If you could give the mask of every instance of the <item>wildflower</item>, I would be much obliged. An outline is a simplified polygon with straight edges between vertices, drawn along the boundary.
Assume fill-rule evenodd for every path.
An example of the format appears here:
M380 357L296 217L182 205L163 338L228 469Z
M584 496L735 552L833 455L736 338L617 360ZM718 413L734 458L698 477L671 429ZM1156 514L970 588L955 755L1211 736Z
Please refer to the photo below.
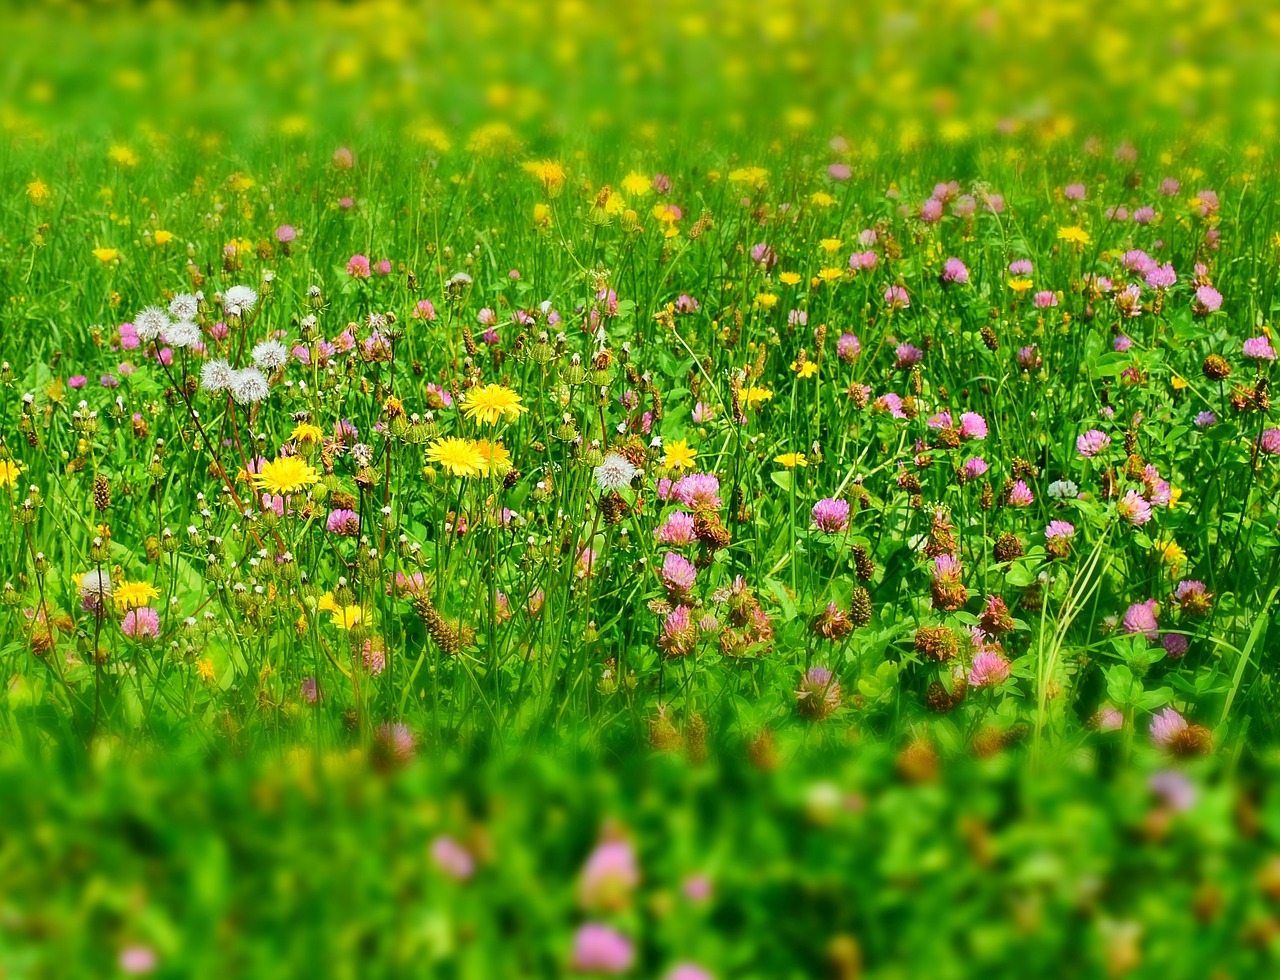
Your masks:
M700 967L690 963L680 963L675 965L663 976L663 980L714 980L713 975Z
M1030 506L1034 501L1034 494L1023 480L1018 480L1010 490L1008 497L1008 502L1011 506L1020 508Z
M641 471L624 456L618 453L614 452L606 455L604 459L594 470L594 477L598 487L604 491L615 491L627 488Z
M1033 271L1033 263L1028 259L1015 259L1008 266L1008 270L1012 275L1019 276L1029 276Z
M664 557L661 575L670 602L675 605L680 604L693 588L696 578L696 570L693 564L678 553L668 552Z
M1260 336L1246 339L1243 344L1243 356L1247 359L1272 361L1276 360L1276 352L1269 339L1265 334Z
M1059 501L1074 499L1078 496L1078 487L1072 480L1056 480L1051 483L1047 489L1047 493L1050 498Z
M1257 445L1260 452L1269 455L1280 455L1280 428L1268 428L1261 432L1257 441Z
M326 526L329 532L338 536L353 537L359 534L360 524L360 518L357 512L340 508L332 511L328 516Z
M145 343L157 340L165 330L169 328L171 321L164 311L155 306L149 306L138 313L133 319L133 331L140 340Z
M119 258L120 254L119 250L115 248L103 247L99 247L92 250L92 254L101 262L108 263Z
M1204 583L1196 580L1184 580L1179 582L1174 593L1174 597L1179 603L1184 614L1195 616L1202 616L1207 614L1211 608L1213 595L1208 592Z
M1181 659L1187 652L1189 644L1186 635L1179 633L1166 633L1161 638L1161 644L1170 659Z
M486 465L485 459L471 440L450 436L438 439L429 445L425 457L430 462L439 464L452 476L470 477L479 476Z
M1066 200L1073 201L1077 201L1084 200L1086 196L1086 189L1083 183L1077 182L1067 185L1063 189L1063 195Z
M1173 286L1177 281L1177 275L1171 263L1166 263L1148 271L1144 280L1151 289L1163 289Z
M1167 707L1153 717L1150 727L1151 740L1158 746L1166 748L1170 747L1175 739L1189 727L1187 720L1172 707Z
M988 428L985 419L977 413L971 412L961 413L960 419L959 434L963 440L984 440L988 434Z
M223 359L213 359L205 363L201 369L201 384L205 391L214 394L230 389L234 374L234 372L227 361Z
M665 618L657 644L667 657L685 656L693 651L697 641L697 630L692 621L689 607L679 604Z
M121 623L121 630L129 638L140 641L148 639L154 639L159 636L160 628L159 613L153 608L144 606L139 608L130 610L125 616Z
M475 868L474 858L464 847L451 837L441 834L432 841L429 850L433 864L442 873L455 881L466 881L473 876Z
M1068 226L1057 229L1057 237L1059 240L1069 242L1076 245L1083 246L1090 244L1092 240L1088 232L1078 226Z
M487 477L492 473L496 476L504 476L512 470L512 461L509 453L504 445L500 442L491 442L485 439L474 441L473 445L484 461L480 468L480 476Z
M1151 504L1140 494L1134 490L1129 490L1116 505L1116 512L1123 519L1136 526L1140 526L1150 521L1152 516Z
M848 528L850 509L849 501L843 499L829 498L823 498L814 505L811 514L814 528L827 533L838 533Z
M1093 458L1106 449L1111 443L1111 437L1100 430L1092 429L1078 436L1076 443L1077 451L1080 456L1086 458Z
M779 464L788 469L792 469L798 466L802 468L809 466L804 453L793 453L782 454L774 458L774 462Z
M850 363L856 359L861 350L859 338L852 333L846 332L840 336L837 342L837 355L840 360L846 363Z
M905 309L910 307L910 298L905 288L899 285L889 285L884 292L884 301L891 310Z
M840 707L841 695L839 683L832 671L825 667L816 665L809 668L802 677L799 687L796 692L797 708L801 715L817 720L825 719Z
M504 386L497 384L489 384L471 389L465 394L463 402L463 411L467 418L490 426L495 425L504 420L509 422L517 420L522 412L526 412L527 408L521 404L521 397Z
M625 840L606 840L598 845L591 853L584 864L578 882L578 898L584 908L595 911L617 911L625 908L629 901L631 894L639 883L640 875L633 846Z
M1203 316L1217 312L1222 306L1223 298L1220 292L1211 285L1203 285L1197 288L1193 305L1193 312L1198 315Z
M1155 599L1149 599L1144 602L1131 605L1124 614L1122 625L1123 632L1131 635L1141 634L1149 640L1155 640L1158 636L1158 627L1156 615L1157 604Z
M998 653L993 651L984 651L978 653L975 657L968 676L968 685L975 688L996 687L1003 683L1009 676L1011 668L1009 661Z
M346 271L349 277L356 279L365 279L369 278L371 274L370 261L368 257L362 254L354 254L349 259L346 265Z
M250 367L232 371L228 386L233 399L240 404L254 404L265 400L269 394L269 385L266 377L259 369Z
M905 342L898 345L895 351L896 358L894 368L900 370L909 369L919 363L923 357L923 351L911 344Z
M288 495L300 492L320 481L320 474L300 457L294 456L284 456L263 464L259 470L252 477L253 484L258 490L277 495Z
M160 592L150 583L121 581L114 586L113 595L116 606L122 610L133 609L148 605L155 599L160 596Z
M965 461L960 471L961 481L967 483L979 479L988 472L989 466L985 459L979 456L974 456Z
M1147 782L1148 788L1166 806L1175 812L1184 812L1191 809L1195 804L1198 796L1196 787L1184 773L1176 770L1165 770L1151 774Z
M958 258L953 257L947 259L944 264L940 280L944 283L964 284L969 282L970 275L967 266Z
M202 335L199 327L193 322L186 320L181 320L172 324L165 330L164 341L169 347L180 350L194 347L201 343Z
M258 301L258 292L251 287L243 285L237 285L229 288L223 295L223 308L228 315L237 316L246 316L252 312Z
M719 479L713 474L690 474L682 477L671 486L669 496L673 497L691 509L697 511L717 511L723 505L718 495L720 486Z
M589 973L622 974L630 969L634 961L634 950L630 941L621 933L606 925L594 923L586 923L575 932L572 956L572 967L576 972Z
M663 461L663 466L668 469L681 470L691 468L696 458L696 454L688 445L687 440L675 440L666 446Z
M747 388L742 391L741 395L744 406L749 410L754 409L760 404L771 399L773 394L771 390L766 388L753 386Z
M654 534L660 543L679 546L691 544L695 539L694 530L695 521L692 516L683 511L677 510L671 513Z
M195 295L187 293L179 293L171 299L168 310L170 316L174 319L180 321L188 321L193 320L197 317L199 310L199 301Z
M25 468L23 464L17 461L10 459L0 459L0 487L7 488L11 488L15 486L21 474Z
M1051 290L1041 290L1036 293L1033 300L1035 308L1042 309L1056 307L1058 304L1057 295Z

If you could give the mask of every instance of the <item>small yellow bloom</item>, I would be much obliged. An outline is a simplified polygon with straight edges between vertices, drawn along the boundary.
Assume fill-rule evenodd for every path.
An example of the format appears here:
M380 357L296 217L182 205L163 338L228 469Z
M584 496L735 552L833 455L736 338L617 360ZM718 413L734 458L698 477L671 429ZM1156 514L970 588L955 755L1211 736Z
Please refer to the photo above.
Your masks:
M769 309L776 305L778 301L777 295L769 292L762 292L756 298L756 304L762 308Z
M463 397L463 412L468 419L492 426L504 420L509 422L517 420L521 413L527 412L527 408L521 404L521 397L508 388L498 384L488 384L470 389Z
M124 610L134 609L149 605L152 600L160 597L160 593L152 584L145 582L134 582L120 581L113 587L113 595L117 608Z
M11 488L15 485L21 474L25 468L21 462L10 459L0 460L0 487Z
M480 466L480 475L487 478L491 472L497 476L504 476L512 469L512 461L509 452L501 442L491 443L487 440L482 439L475 442L474 447L484 461Z
M1180 376L1175 374L1171 380L1171 387L1175 390L1182 390L1188 388L1188 382Z
M806 360L803 364L799 364L795 361L791 362L790 369L798 375L800 379L807 379L817 374L819 369L817 364L813 361Z
M1009 279L1007 285L1015 292L1020 294L1032 288L1033 284L1032 280L1024 277L1017 277Z
M214 665L211 658L205 657L197 662L197 674L200 680L204 683L212 683L215 678L215 672Z
M803 453L785 453L774 458L774 462L779 464L788 469L799 467L803 468L808 466L808 461Z
M828 254L833 254L841 248L842 240L838 238L825 238L820 241L821 248Z
M542 203L536 203L533 209L533 222L536 227L545 228L550 227L552 220L552 211L549 205Z
M153 233L153 240L158 245L164 245L173 240L174 236L172 232L165 230L158 230Z
M1083 246L1091 243L1091 237L1088 232L1078 226L1069 226L1058 229L1057 238L1060 240L1066 241Z
M559 195L563 189L566 176L564 169L558 162L547 160L526 162L523 166L524 170L540 182L548 195L554 197Z
M797 285L802 279L801 275L795 272L788 271L780 273L779 279L784 285L791 286Z
M37 204L42 203L49 197L49 188L42 180L37 179L30 182L26 185L26 192L29 198Z
M119 258L120 253L118 249L101 247L92 250L92 254L100 261L104 263L108 263Z
M1187 561L1187 554L1173 539L1168 542L1157 546L1163 563L1172 566L1177 567L1183 564Z
M651 189L652 183L650 178L644 174L636 173L632 173L623 179L621 186L629 194L636 196L648 193Z
M818 207L826 208L832 206L835 202L835 198L826 192L822 191L817 191L812 194L810 199L812 204Z
M818 276L822 281L830 283L841 280L845 274L845 269L838 267L827 267L820 270Z
M1170 491L1170 500L1168 506L1171 509L1176 507L1183 495L1183 491L1179 488L1172 488Z
M109 159L118 164L128 167L133 167L139 162L139 158L128 146L118 144L112 146L108 152Z
M264 463L258 473L253 475L252 482L257 489L274 495L289 495L302 491L318 482L320 478L319 472L304 460L296 456L286 456Z
M756 387L752 386L742 391L741 396L743 402L748 409L752 409L761 403L772 398L773 392L769 389L762 387Z
M305 443L320 443L324 437L323 429L313 423L299 422L293 429L290 435L290 441Z
M733 170L729 173L728 178L732 183L741 184L759 185L767 179L768 171L760 167L747 167Z
M693 467L696 457L696 452L690 448L686 440L681 439L670 443L666 448L663 461L664 468L680 470Z

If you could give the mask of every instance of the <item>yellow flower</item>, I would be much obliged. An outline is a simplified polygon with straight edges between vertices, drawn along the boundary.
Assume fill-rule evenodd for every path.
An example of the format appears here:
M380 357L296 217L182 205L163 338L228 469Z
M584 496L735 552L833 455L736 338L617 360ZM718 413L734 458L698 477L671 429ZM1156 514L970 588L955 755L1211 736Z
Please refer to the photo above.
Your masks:
M1080 245L1087 245L1091 243L1091 237L1088 232L1078 226L1068 226L1059 229L1057 233L1057 239Z
M772 398L772 391L766 388L753 386L746 389L742 392L742 399L747 409L753 409L759 404Z
M757 185L763 183L769 174L763 167L747 167L733 170L729 173L728 178L732 183Z
M172 232L165 230L158 230L153 233L153 240L158 245L164 245L173 240L174 236Z
M286 456L263 464L260 471L252 477L253 485L258 489L276 495L287 495L299 492L320 481L320 473L298 456Z
M8 459L4 459L0 461L0 487L10 488L16 485L18 479L24 468L23 464L19 461Z
M332 591L326 591L317 601L317 610L325 612L336 612L340 608L336 602Z
M108 155L112 161L123 166L132 167L138 163L138 158L134 152L127 146L117 144L112 146L109 150Z
M828 254L834 254L842 246L842 240L837 238L825 238L820 241L821 248Z
M679 212L671 205L659 203L652 208L653 217L662 222L670 225L679 220Z
M641 195L645 194L651 190L652 183L649 177L643 174L637 173L632 173L623 179L621 186L628 193L632 195Z
M488 465L486 458L471 440L451 436L438 439L429 446L426 453L426 459L430 462L439 464L452 475L466 477L478 476Z
M205 683L212 683L215 678L215 670L212 658L206 657L197 662L197 674L200 680Z
M1016 277L1009 280L1007 284L1011 289L1020 294L1030 289L1033 285L1032 280L1024 277Z
M48 186L41 179L37 179L30 182L26 185L26 190L27 194L32 201L38 204L43 202L48 198L49 192Z
M463 411L466 417L486 425L495 425L504 420L509 422L517 420L522 412L528 409L521 404L521 397L509 389L499 384L489 384L482 386L477 386L466 393L463 400Z
M549 160L542 161L530 161L523 164L523 169L541 183L549 196L556 196L562 191L566 175L562 166L557 162Z
M810 200L815 206L824 208L832 206L835 202L835 198L831 195L823 191L817 191L812 194Z
M331 610L331 623L339 629L347 631L363 622L363 611L359 605L349 605Z
M1180 376L1175 374L1171 379L1171 387L1175 390L1182 390L1188 388L1188 382Z
M549 205L542 203L538 203L534 205L533 214L533 222L536 227L550 227L552 220L552 211Z
M312 423L298 422L293 429L290 435L290 439L295 442L312 443L318 443L323 440L324 433L320 427Z
M114 599L118 609L125 610L134 609L149 605L152 600L158 598L160 593L154 586L146 582L132 582L122 581L115 584L113 591Z
M769 309L776 305L778 298L776 294L766 292L762 292L756 298L756 304L765 309Z
M119 258L119 249L99 247L92 250L92 254L100 261L104 263L108 263Z
M475 442L474 447L483 460L480 469L480 475L487 478L491 471L497 476L504 476L512 469L512 462L509 452L501 442L491 442L482 439Z
M802 279L801 275L797 273L788 271L780 274L779 279L784 285L791 286L797 285Z
M819 369L817 364L813 361L806 360L802 365L794 361L790 364L790 369L798 375L800 379L807 379L817 374Z
M664 468L680 470L693 467L697 453L689 447L687 440L682 439L670 443L666 448L663 461Z
M1187 554L1173 539L1168 542L1157 546L1162 561L1166 564L1176 567L1184 564L1187 560Z
M808 461L803 453L785 453L774 458L774 462L779 464L788 469L799 467L803 468L808 466Z
M1172 488L1170 492L1170 500L1168 506L1170 509L1175 508L1183 495L1183 491L1179 488Z
M846 271L842 268L836 267L828 267L821 270L818 275L823 281L830 282L838 281L844 277Z

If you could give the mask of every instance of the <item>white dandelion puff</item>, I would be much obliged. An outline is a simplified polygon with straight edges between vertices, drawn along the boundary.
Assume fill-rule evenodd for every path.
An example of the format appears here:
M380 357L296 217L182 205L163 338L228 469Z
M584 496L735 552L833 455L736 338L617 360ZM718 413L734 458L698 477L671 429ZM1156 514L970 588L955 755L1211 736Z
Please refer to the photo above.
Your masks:
M187 321L194 320L198 313L198 301L195 295L187 293L181 293L174 296L169 305L169 315L179 321Z
M234 371L231 376L229 386L233 399L240 404L253 404L265 400L269 394L269 385L266 377L259 369L250 367Z
M238 285L228 288L223 296L223 303L224 311L229 315L246 315L252 311L258 300L258 292L251 287L242 285Z
M169 328L171 321L164 311L155 306L148 306L137 314L134 319L134 325L135 331L140 340L145 343L156 340L163 332Z
M284 366L287 362L289 355L288 349L278 340L268 340L259 343L253 347L251 354L254 364L264 371L270 371Z
M188 320L181 320L167 327L164 334L165 342L172 348L181 349L190 347L200 342L202 338L200 328L194 323Z
M617 453L610 453L604 457L603 461L594 470L595 481L600 489L606 491L614 491L626 488L640 471L625 457Z
M234 371L225 359L213 359L204 364L201 370L201 383L205 391L212 393L222 392L230 388L234 375Z

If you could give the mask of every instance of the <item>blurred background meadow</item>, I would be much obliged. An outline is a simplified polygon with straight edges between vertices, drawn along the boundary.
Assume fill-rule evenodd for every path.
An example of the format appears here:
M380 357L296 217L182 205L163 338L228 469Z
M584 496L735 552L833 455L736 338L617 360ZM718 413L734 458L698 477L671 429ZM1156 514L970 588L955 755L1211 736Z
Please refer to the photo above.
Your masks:
M0 20L0 623L0 977L913 977L1258 977L1275 975L1280 948L1280 730L1273 674L1280 572L1280 413L1271 404L1279 231L1280 13L1264 2L593 3L501 0L487 3L5 4Z

